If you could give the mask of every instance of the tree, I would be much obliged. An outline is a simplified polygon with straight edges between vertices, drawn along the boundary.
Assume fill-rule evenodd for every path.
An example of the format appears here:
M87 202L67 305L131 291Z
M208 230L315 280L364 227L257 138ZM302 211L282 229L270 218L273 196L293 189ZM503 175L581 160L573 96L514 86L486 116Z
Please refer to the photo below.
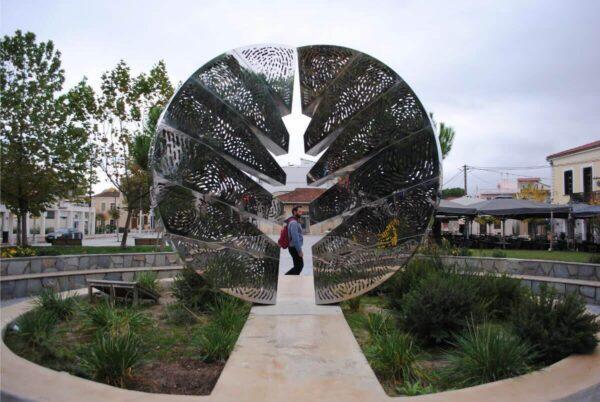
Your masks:
M526 186L519 191L516 196L517 199L530 200L538 202L546 202L550 194L549 190L534 188L536 187Z
M101 93L98 100L101 111L101 129L97 131L97 141L100 146L100 164L101 168L113 185L123 194L127 207L126 221L121 246L125 248L132 215L137 210L149 210L150 173L148 171L148 149L160 111L174 92L163 61L156 64L147 75L143 73L136 77L132 77L130 69L124 61L120 61L113 70L105 72L101 78Z
M65 94L59 95L63 88L64 71L61 67L60 52L56 50L52 41L36 43L36 35L30 32L24 34L19 30L12 36L4 36L0 42L0 91L2 95L0 101L0 147L1 151L0 178L2 185L0 199L17 217L17 245L27 245L27 215L37 216L59 198L76 198L84 194L89 178L86 174L93 146L89 140L88 116L94 112L95 103L92 90L84 79L74 88Z
M442 192L442 198L445 199L449 197L455 197L453 198L461 197L465 195L465 193L464 189L459 187L454 187L456 188L451 188L443 189Z
M455 131L452 127L448 126L443 122L440 122L439 127L438 134L438 138L442 154L442 158L445 159L450 152L452 148L453 143L455 136ZM438 129L438 126L434 119L433 113L430 113L430 117L435 128Z

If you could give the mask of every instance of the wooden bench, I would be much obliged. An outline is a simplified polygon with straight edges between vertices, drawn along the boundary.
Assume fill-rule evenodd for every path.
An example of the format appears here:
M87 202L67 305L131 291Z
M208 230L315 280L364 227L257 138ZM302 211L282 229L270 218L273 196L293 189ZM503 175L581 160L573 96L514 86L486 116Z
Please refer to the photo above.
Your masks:
M62 238L58 238L53 240L52 241L51 245L56 246L82 246L82 239Z
M90 299L90 302L93 302L93 288L108 295L111 303L118 299L128 300L132 295L134 305L138 304L140 300L150 300L156 303L158 302L160 295L152 290L142 286L137 282L106 280L93 280L87 279L88 289L88 295Z
M158 246L162 245L162 243L161 239L157 238L135 238L135 246Z

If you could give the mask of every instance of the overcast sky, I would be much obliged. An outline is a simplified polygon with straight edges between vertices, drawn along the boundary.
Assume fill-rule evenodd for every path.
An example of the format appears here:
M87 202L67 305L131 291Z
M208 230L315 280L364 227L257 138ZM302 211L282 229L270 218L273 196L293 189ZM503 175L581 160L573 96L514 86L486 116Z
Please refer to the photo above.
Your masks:
M600 1L398 1L256 1L252 2L190 1L129 1L121 0L85 1L49 1L1 0L1 33L10 35L17 29L35 32L40 40L53 40L62 53L67 89L85 76L96 86L102 72L113 67L120 59L126 60L135 73L146 71L160 59L164 59L174 83L184 80L201 65L224 51L249 44L280 43L295 46L314 44L332 44L350 47L372 55L390 66L406 80L436 119L454 127L457 134L452 152L444 162L444 172L446 187L462 186L462 175L456 175L460 166L503 167L548 165L544 157L552 153L600 139L598 120L600 109ZM494 187L501 177L498 172L470 171L469 190ZM301 138L306 121L294 116L290 125L293 157L299 158ZM538 170L509 171L512 175L540 176L550 183L550 168Z

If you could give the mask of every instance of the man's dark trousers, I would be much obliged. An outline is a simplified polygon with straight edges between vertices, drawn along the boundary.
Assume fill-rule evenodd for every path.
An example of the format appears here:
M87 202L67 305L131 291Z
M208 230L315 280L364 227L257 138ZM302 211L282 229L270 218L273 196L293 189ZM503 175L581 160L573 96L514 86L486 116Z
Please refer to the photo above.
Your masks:
M298 252L294 247L290 245L289 248L288 248L293 260L293 268L289 270L286 274L287 275L299 275L302 270L304 265L303 260L303 258L299 256Z

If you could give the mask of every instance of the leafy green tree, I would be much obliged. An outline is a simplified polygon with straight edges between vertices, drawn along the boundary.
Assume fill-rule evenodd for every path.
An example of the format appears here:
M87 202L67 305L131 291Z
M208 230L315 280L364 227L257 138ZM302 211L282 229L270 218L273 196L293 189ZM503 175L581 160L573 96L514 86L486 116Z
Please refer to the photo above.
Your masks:
M442 192L442 198L445 199L449 197L461 197L465 195L465 193L464 189L459 187L454 187L456 188L451 188L443 189Z
M442 122L439 123L439 128L434 119L433 113L430 113L430 117L434 126L438 129L438 138L442 154L442 158L445 159L450 152L452 148L453 143L455 136L455 130L451 127Z
M127 204L127 211L124 235L120 246L125 247L132 215L141 209L145 211L149 210L149 194L151 178L148 169L148 149L160 111L173 93L173 87L168 77L165 64L162 60L154 66L147 75L143 73L135 77L131 73L130 68L124 61L120 61L112 70L104 73L101 78L101 92L98 99L100 110L100 126L97 132L97 142L100 146L100 167L111 182L123 195Z
M35 34L28 32L24 34L19 30L12 36L4 36L0 41L0 91L2 95L0 101L0 147L1 151L0 178L2 185L0 200L18 217L17 242L21 245L27 245L27 214L37 216L59 198L77 198L83 195L91 177L87 175L93 146L89 139L89 118L95 111L95 102L92 90L84 79L76 87L61 96L64 80L64 71L61 67L60 52L56 50L52 41L37 43Z

